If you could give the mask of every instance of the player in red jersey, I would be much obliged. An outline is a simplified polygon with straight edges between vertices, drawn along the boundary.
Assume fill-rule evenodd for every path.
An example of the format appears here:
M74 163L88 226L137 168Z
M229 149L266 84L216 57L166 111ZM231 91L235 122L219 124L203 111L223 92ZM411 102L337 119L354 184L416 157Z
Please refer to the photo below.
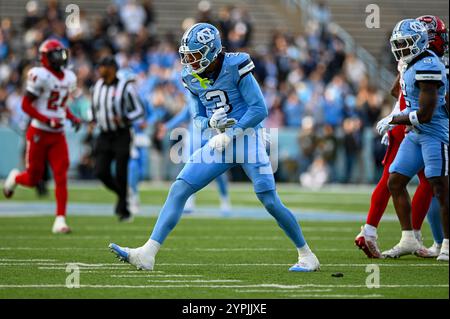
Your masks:
M72 114L66 104L69 97L76 87L76 75L65 67L68 61L68 50L57 40L51 39L43 42L39 48L41 66L31 68L28 73L26 92L23 98L22 105L24 112L28 114L32 120L26 134L26 169L21 172L15 168L10 172L4 184L3 192L6 198L11 198L17 185L33 187L41 180L44 171L46 160L50 163L55 181L56 211L56 218L52 229L52 233L67 233L71 231L65 220L68 193L67 189L67 173L69 166L68 149L64 132L64 123L66 118L71 121L76 130L80 128L81 121Z
M389 168L395 157L399 147L405 135L406 126L402 125L397 125L383 137L383 141L388 147L383 163L384 167L383 174L372 195L370 207L366 222L355 239L355 244L370 258L383 258L377 244L377 227L384 213L391 195L388 188L387 183L389 176ZM438 250L428 249L423 246L423 241L421 231L422 224L429 209L433 194L432 189L425 177L423 170L418 174L419 180L419 185L412 200L412 223L415 235L422 246L415 254L421 257L436 257L436 253L439 254ZM443 56L448 44L446 27L442 20L437 17L431 16L423 16L416 19L427 25L429 36L429 41L430 49L437 53L439 56ZM393 113L398 113L406 108L405 100L402 95L400 87L400 77L404 66L399 65L398 69L399 73L391 91L391 94L398 99Z

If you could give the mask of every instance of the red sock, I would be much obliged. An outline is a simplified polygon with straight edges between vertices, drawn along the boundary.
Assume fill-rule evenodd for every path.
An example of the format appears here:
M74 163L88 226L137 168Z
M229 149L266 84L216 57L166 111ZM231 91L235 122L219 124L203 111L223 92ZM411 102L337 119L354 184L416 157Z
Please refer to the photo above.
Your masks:
M418 175L420 183L416 190L416 191L412 200L412 225L414 230L420 230L422 226L424 220L427 214L433 195L432 188L425 176L423 169Z
M366 223L372 226L378 227L380 221L385 211L389 201L391 195L388 188L389 170L390 165L386 165L383 170L383 174L372 194L370 207Z
M56 206L56 216L66 216L66 209L68 194L66 185L61 185L61 186L55 188Z

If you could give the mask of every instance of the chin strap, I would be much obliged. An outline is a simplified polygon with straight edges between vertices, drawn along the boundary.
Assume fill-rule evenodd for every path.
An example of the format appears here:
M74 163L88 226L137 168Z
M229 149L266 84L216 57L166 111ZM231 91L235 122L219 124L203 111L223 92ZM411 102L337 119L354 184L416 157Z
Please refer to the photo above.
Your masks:
M209 79L200 77L199 75L193 72L191 74L198 80L202 88L206 89L207 87L211 82Z

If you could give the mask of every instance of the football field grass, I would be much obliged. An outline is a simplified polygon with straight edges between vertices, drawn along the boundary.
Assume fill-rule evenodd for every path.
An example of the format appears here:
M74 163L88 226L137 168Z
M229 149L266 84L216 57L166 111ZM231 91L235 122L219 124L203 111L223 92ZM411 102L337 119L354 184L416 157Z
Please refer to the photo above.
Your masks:
M37 202L33 192L19 189L14 200L29 206L29 213L0 218L0 298L262 298L449 298L449 266L432 259L420 259L410 255L397 260L370 260L355 248L353 241L363 221L306 220L301 222L306 239L321 261L321 271L313 273L289 273L288 268L296 261L297 252L273 219L238 217L222 218L216 213L217 195L213 186L198 195L198 206L211 210L211 216L186 215L168 238L157 257L155 272L138 271L129 265L118 262L106 247L110 242L133 247L142 245L146 240L156 220L155 216L140 215L131 224L119 224L113 216L97 216L96 204L112 203L113 197L99 187L72 187L70 191L71 202L91 204L92 208L84 214L70 216L69 222L74 231L69 235L51 235L50 230L53 219L50 212L47 216L33 215L33 207L39 203L52 203L52 198ZM349 217L364 214L368 207L370 193L360 190L337 189L315 192L280 186L280 197L297 212L306 209L319 215L324 212L346 212ZM265 213L248 186L232 187L231 199L236 207L253 207ZM382 221L379 241L382 249L388 249L398 242L400 233L397 221ZM167 185L147 187L141 194L143 204L159 206L164 202ZM66 288L66 280L73 284L70 269L79 268L79 288ZM369 277L378 267L380 288L368 288L365 282L374 283ZM427 244L431 244L430 228L425 223L424 230ZM0 217L7 206L3 200L0 204ZM344 277L332 277L336 273L342 273ZM392 206L388 215L392 217Z

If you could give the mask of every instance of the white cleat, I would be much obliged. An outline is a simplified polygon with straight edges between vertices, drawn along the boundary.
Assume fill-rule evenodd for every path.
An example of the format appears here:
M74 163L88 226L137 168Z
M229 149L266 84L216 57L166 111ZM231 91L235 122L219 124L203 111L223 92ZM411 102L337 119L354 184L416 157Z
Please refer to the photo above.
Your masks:
M368 236L364 231L364 226L361 227L361 232L356 236L355 241L355 245L361 249L365 253L368 258L373 258L380 259L384 258L378 246L377 241L377 236Z
M8 175L7 178L4 183L3 192L4 196L9 199L10 198L13 196L14 192L15 189L17 185L15 181L16 178L18 174L19 176L20 171L17 169L12 169Z
M135 266L139 270L143 270L152 271L154 267L155 262L155 258L149 254L145 255L142 252L142 247L134 249L130 249L132 248L118 246L117 244L111 243L109 247L112 253L114 253L119 260L123 261Z
M437 257L437 255L435 256L431 255L431 253L427 250L429 249L425 247L422 234L421 231L414 231L415 238L416 238L420 246L420 248L415 251L414 254L415 255L418 257L425 258L433 258Z
M315 255L315 254L312 253L307 256L306 256L299 258L299 259L298 263L293 266L288 270L291 272L314 272L320 270L320 263L318 259Z
M448 250L441 249L439 256L437 258L438 261L447 262L449 262L449 250L447 249Z
M415 241L405 242L401 242L395 246L391 249L382 253L382 255L386 258L399 258L402 256L414 254L415 252L421 248L420 244L416 239Z
M423 247L416 251L415 254L416 256L424 258L435 258L439 256L441 249L441 245L435 242L430 248Z
M52 233L57 234L66 234L71 233L71 231L70 227L66 224L65 217L63 216L57 216L54 222L52 229Z

